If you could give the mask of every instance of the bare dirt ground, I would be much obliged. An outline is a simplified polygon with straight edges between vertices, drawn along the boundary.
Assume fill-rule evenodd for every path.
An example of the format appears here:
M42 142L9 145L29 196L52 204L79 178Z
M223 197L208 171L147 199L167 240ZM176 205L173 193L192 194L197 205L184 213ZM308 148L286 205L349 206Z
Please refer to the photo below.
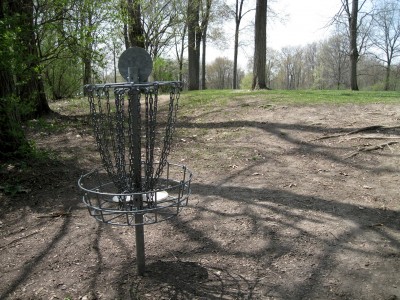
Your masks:
M226 107L206 107L194 111L182 107L170 161L184 163L194 171L190 202L177 219L145 227L146 259L146 273L143 277L136 275L134 228L106 226L92 219L82 203L77 181L81 175L100 165L91 131L83 114L66 115L65 102L53 103L53 109L61 114L46 120L57 128L28 130L28 134L40 148L51 149L57 159L33 162L27 166L11 164L1 171L0 214L0 299L313 299L400 299L400 105L384 104L354 105L285 105L262 102L256 98L231 101Z

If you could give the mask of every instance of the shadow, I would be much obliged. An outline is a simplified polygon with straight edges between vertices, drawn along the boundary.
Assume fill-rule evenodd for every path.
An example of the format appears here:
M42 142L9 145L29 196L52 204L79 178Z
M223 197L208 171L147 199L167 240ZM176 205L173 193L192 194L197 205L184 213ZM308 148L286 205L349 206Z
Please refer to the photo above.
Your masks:
M292 123L294 124L271 122L238 120L232 121L198 123L191 122L191 118L186 117L185 121L180 121L176 126L177 128L196 129L224 129L224 130L245 128L261 130L261 133L268 134L286 143L288 148L285 152L287 155L296 153L311 156L316 155L324 157L332 162L348 165L360 169L367 169L376 172L384 171L399 172L399 168L382 168L375 165L368 166L353 159L346 159L346 154L354 152L355 148L347 146L334 145L327 143L323 137L329 135L350 133L362 129L362 128L327 127L315 125L308 125L301 123ZM381 128L375 129L371 126L372 129L366 131L371 132L389 133L393 136L400 136L400 127ZM249 147L254 147L255 139L259 140L263 138L257 134L252 134L248 140ZM228 145L221 148L228 148ZM215 147L220 147L216 143ZM392 156L400 157L393 154ZM369 155L373 155L370 151Z
M212 201L224 201L233 206L236 202L241 209L236 212L227 212L213 209L206 202L196 205L195 209L197 213L184 223L178 219L171 221L180 234L185 235L192 241L201 241L201 245L189 253L182 253L179 259L190 259L193 253L213 256L216 252L220 256L228 259L234 257L239 259L246 255L250 259L257 262L265 268L258 276L252 275L253 280L262 281L269 291L257 291L254 295L271 295L275 297L287 299L307 299L312 298L317 288L321 286L326 276L341 264L335 257L343 252L350 253L356 258L374 257L382 261L388 256L392 256L392 262L400 257L400 239L391 233L400 229L400 212L387 209L382 210L305 195L297 194L289 191L270 189L243 188L234 186L220 186L192 183L193 196L205 199L217 199ZM202 220L202 224L206 224L215 219L214 224L221 224L220 220L234 219L238 220L248 218L251 225L248 230L250 239L256 235L270 242L265 246L247 253L234 247L224 247L208 234L210 227L200 229L193 225ZM300 247L306 240L319 245L318 263L305 267L310 275L300 282L290 282L273 286L264 281L269 277L276 277L273 273L283 275L282 271L273 267L282 257L291 256L316 255ZM333 222L347 224L339 235L332 234L333 230L328 228L321 232L314 232L303 225L305 223L313 224L313 228L324 227ZM354 247L353 242L361 237L372 240L374 245L366 249ZM375 245L377 237L391 245L391 250L382 245ZM289 239L284 233L288 229L292 232ZM229 238L229 231L225 231L227 238ZM227 267L224 272L232 272ZM370 281L371 277L362 279ZM268 211L268 215L262 214ZM220 290L221 296L224 291Z
M179 218L171 219L160 225L160 239L165 239L163 229L174 229L167 244L159 243L153 253L147 251L148 259L146 275L142 277L136 275L133 267L136 263L133 238L129 229L116 229L99 224L95 228L86 224L96 224L85 211L85 217L73 222L73 216L68 215L59 219L57 225L40 218L36 223L28 218L30 212L41 213L52 212L57 205L74 213L81 210L76 181L86 171L80 168L77 160L55 164L50 177L56 182L72 182L73 187L62 189L56 186L55 191L64 195L58 199L49 195L43 200L41 192L35 193L34 203L27 195L18 195L18 201L9 203L8 209L0 212L2 218L21 209L21 218L15 218L13 225L32 223L28 235L15 237L9 247L38 235L34 230L46 226L59 226L47 240L33 241L41 245L3 288L0 298L6 298L38 276L34 271L36 265L43 264L56 247L60 253L65 273L73 271L75 255L81 256L77 263L86 264L82 278L71 278L71 286L77 285L76 297L87 291L100 291L107 295L107 291L121 299L161 298L180 299L317 299L324 295L329 299L345 299L366 298L369 290L361 291L364 281L377 298L386 299L398 293L393 286L399 286L400 280L397 275L400 259L400 239L398 233L400 226L400 214L398 210L348 201L349 194L340 194L340 185L330 194L320 196L307 188L301 191L278 185L264 178L242 181L264 163L275 160L279 164L279 155L304 155L308 157L318 156L327 160L361 170L394 174L399 172L398 166L385 167L364 162L356 159L344 159L343 154L355 149L342 145L332 145L316 138L329 134L350 132L355 129L272 122L239 121L192 123L190 118L177 124L177 128L200 129L223 129L252 128L267 135L289 145L279 153L269 153L264 145L256 144L253 138L245 149L256 149L267 158L262 161L249 161L242 170L221 173L192 184L192 197ZM212 148L215 153L226 151L232 144L219 145L210 141L195 141ZM61 240L71 234L69 244L80 251L68 253L66 248L60 248ZM42 183L41 189L52 191L53 183L38 181L32 184ZM353 290L344 288L345 284L353 285ZM80 228L71 233L72 226ZM35 179L32 173L27 180ZM276 172L283 172L278 165ZM400 135L396 130L390 133Z
M208 278L208 271L197 263L188 261L187 262L181 261L157 261L151 263L147 265L148 270L145 275L148 276L156 280L161 282L165 282L171 285L176 285L178 286L182 284L188 286L185 288L190 289L191 284L207 280Z
M40 252L34 254L34 257L29 261L25 263L19 272L19 274L13 281L9 283L7 288L0 294L0 299L6 299L19 287L27 282L30 278L31 274L35 268L37 264L43 261L49 254L54 247L61 241L64 236L68 234L68 228L71 222L71 217L66 217L63 221L62 225L58 232L54 235L49 243L45 245Z
M153 298L184 299L258 299L258 295L253 295L253 291L259 282L245 279L241 274L233 273L226 269L217 268L209 266L203 266L198 263L189 261L177 261L157 261L149 264L145 277L139 279L132 284L130 290L130 299L140 299L144 288Z

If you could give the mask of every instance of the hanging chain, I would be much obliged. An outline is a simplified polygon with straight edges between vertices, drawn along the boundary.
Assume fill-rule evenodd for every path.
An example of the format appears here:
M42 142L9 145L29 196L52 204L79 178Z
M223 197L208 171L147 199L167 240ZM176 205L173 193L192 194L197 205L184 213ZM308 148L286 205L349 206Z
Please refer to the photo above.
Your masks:
M89 85L85 87L88 97L92 124L94 131L98 149L105 169L117 188L119 193L150 192L156 189L157 181L167 163L167 158L170 152L173 135L177 116L178 102L180 95L180 83L170 81L170 93L164 133L163 137L157 139L158 135L163 134L156 128L162 129L158 119L158 105L159 83L139 85L132 84L114 85ZM144 94L144 111L141 112L140 96ZM152 197L148 197L145 201L149 207L153 207ZM113 90L113 95L115 99L115 106L110 100L110 89ZM141 204L135 208L142 208ZM156 147L161 147L158 152ZM126 109L125 104L128 100Z
M159 165L154 177L157 180L161 176L163 169L167 163L167 158L170 152L173 135L175 128L176 119L177 119L178 102L180 95L180 87L178 84L174 84L171 88L170 93L168 111L168 118L167 123L165 128L165 132L163 145L160 157Z

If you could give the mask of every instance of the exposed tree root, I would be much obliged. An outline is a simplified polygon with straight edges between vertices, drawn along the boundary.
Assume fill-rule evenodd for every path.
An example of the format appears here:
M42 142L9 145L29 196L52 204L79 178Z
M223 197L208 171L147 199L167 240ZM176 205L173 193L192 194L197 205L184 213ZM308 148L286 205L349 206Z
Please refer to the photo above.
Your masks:
M382 129L388 130L389 129L394 129L399 128L399 126L395 126L391 127L382 125L374 125L370 126L364 127L357 129L353 130L349 132L336 134L330 135L325 136L310 140L309 141L309 142L314 141L322 140L326 139L335 138L343 136L351 135L362 132L375 130Z
M345 159L347 159L353 157L357 155L361 152L365 152L372 151L376 150L383 149L386 147L388 147L391 145L399 143L396 141L392 141L390 142L389 142L373 146L368 146L359 148L358 150L346 156Z

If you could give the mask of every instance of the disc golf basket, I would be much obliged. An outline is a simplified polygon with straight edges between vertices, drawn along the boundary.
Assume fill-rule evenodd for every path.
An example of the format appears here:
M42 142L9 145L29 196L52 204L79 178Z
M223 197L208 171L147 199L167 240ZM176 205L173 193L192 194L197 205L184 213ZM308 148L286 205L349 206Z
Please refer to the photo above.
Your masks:
M83 200L89 211L90 215L100 222L115 225L135 227L137 262L138 275L143 275L145 267L144 236L144 225L157 223L175 217L187 204L190 193L191 171L185 166L168 162L167 158L170 151L175 122L176 122L181 83L173 81L163 82L146 82L152 70L152 61L149 55L144 49L135 47L126 50L119 59L119 72L128 81L123 83L88 85L84 87L89 99L91 122L102 162L103 168L94 170L80 177L78 185L84 193ZM167 109L159 109L159 92L160 88L170 90Z

